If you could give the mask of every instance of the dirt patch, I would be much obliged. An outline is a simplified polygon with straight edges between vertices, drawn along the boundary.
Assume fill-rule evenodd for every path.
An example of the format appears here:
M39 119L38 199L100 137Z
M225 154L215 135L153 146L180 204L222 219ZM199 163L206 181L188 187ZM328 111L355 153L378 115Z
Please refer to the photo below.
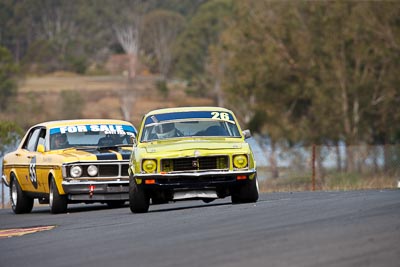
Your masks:
M159 78L156 76L139 76L132 83L128 83L127 78L123 76L87 76L73 75L66 73L56 73L58 74L40 77L29 77L19 84L19 94L17 102L23 108L28 109L24 112L30 114L29 118L23 118L31 120L27 124L32 124L43 121L59 119L63 119L63 113L58 111L63 102L61 95L62 91L72 91L77 92L79 96L83 101L82 114L82 118L103 118L124 119L123 112L123 106L127 107L131 116L129 120L138 128L140 121L144 114L151 110L159 108L183 106L208 106L213 105L212 99L189 96L185 91L185 86L183 83L175 82L168 84L169 92L167 96L160 93L155 86L156 82Z

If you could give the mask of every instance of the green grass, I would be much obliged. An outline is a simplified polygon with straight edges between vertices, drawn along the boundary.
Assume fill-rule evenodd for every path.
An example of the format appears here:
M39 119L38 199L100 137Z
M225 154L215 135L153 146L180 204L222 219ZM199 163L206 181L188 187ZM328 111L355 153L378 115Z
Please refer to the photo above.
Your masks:
M321 190L328 191L333 190L340 191L357 190L380 189L392 189L397 188L397 185L399 178L387 175L379 175L352 173L329 173L322 179L317 177L315 181L315 190ZM311 175L300 175L292 174L292 175L280 178L259 179L260 189L263 192L274 192L297 191L309 191L313 189Z

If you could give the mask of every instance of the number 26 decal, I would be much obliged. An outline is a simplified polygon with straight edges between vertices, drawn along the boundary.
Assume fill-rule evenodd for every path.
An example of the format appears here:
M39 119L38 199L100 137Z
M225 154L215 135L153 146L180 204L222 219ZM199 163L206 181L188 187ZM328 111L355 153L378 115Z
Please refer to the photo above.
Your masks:
M229 114L224 112L211 112L212 118L213 119L217 119L221 120L230 121Z

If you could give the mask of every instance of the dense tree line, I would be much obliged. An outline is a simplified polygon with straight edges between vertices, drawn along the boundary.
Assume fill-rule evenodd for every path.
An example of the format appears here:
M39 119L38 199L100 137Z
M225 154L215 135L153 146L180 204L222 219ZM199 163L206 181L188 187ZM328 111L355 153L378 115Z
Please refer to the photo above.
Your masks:
M244 115L251 109L252 115L248 120L256 129L269 133L275 141L282 137L293 142L320 143L328 143L341 140L349 144L374 143L394 143L399 141L399 104L400 98L399 77L396 73L399 68L400 44L400 5L395 2L356 2L350 1L300 2L241 1L235 12L235 19L225 33L223 42L228 53L225 89L237 106L245 99L249 107L245 109Z
M45 73L61 69L84 73L90 72L89 66L101 66L109 55L115 53L128 53L127 41L137 42L137 59L147 65L152 71L160 73L166 79L177 77L188 81L188 92L204 96L215 97L215 104L229 107L236 111L242 121L255 132L269 137L272 142L284 141L290 144L336 144L341 141L350 144L391 144L400 142L400 77L398 73L400 61L400 4L395 1L316 1L188 0L150 1L128 0L77 0L73 1L53 0L0 0L0 45L8 49L15 61L11 63L20 65L23 72ZM118 32L127 34L131 39L118 38ZM13 91L7 92L2 88L0 94L11 95ZM7 55L3 48L0 54Z

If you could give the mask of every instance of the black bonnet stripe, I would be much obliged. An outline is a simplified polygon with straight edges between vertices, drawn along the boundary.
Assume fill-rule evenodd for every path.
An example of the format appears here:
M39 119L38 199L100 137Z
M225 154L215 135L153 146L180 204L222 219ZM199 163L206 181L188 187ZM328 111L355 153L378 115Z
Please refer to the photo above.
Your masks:
M123 159L125 160L130 159L131 152L130 154L130 152L128 153L121 153Z
M97 154L96 157L97 155L97 160L117 160L117 156L116 154L108 153L106 154Z
M118 154L113 152L111 152L108 150L102 150L98 151L98 150L91 149L86 151L93 154L97 157L97 160L118 160ZM123 159L129 159L131 153L127 151L129 153L121 153Z
M116 154L114 153L106 152L108 153L100 153L96 154L97 160L116 160L118 159Z

